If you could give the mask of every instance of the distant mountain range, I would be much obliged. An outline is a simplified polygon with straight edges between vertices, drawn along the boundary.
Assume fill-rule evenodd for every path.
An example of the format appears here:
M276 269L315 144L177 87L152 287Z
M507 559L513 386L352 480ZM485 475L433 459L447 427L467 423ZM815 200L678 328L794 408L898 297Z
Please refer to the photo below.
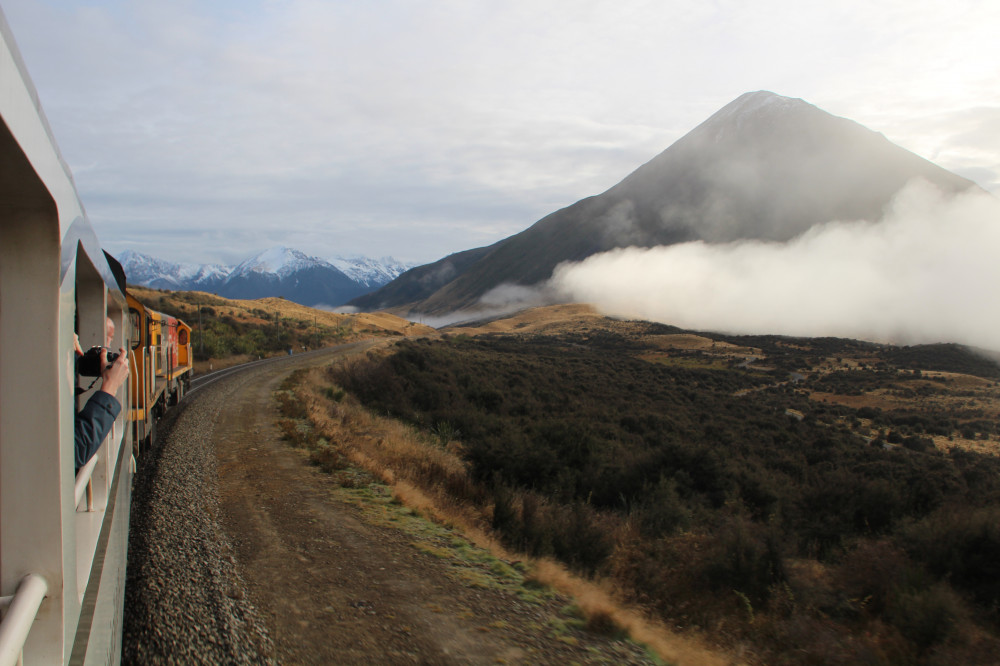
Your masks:
M335 307L388 283L411 267L389 257L374 259L366 257L337 257L328 261L285 247L275 247L255 255L235 266L182 264L169 262L127 249L117 258L122 265L129 284L172 290L193 290L211 292L227 298L253 299L271 296L281 296L297 303L310 306L322 305Z
M976 185L889 142L885 137L850 120L832 115L802 100L762 91L743 94L608 191L550 214L522 232L487 247L468 250L406 272L382 288L354 299L351 304L365 310L387 309L437 315L474 308L486 294L503 285L536 285L549 279L556 265L620 247L652 247L696 240L721 243L744 239L787 241L815 225L835 220L878 220L895 195L907 182L920 177L947 192L961 191Z

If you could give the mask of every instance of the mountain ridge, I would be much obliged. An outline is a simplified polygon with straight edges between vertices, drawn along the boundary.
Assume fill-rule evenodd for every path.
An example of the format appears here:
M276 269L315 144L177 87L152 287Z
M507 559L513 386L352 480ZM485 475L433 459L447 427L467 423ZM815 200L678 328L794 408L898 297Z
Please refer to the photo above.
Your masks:
M119 258L131 284L162 289L206 291L230 298L258 298L280 296L307 306L321 305L334 307L387 283L410 267L390 257L375 259L358 255L350 257L336 257L329 261L283 246L277 246L258 253L234 266L173 263L131 250L123 251Z

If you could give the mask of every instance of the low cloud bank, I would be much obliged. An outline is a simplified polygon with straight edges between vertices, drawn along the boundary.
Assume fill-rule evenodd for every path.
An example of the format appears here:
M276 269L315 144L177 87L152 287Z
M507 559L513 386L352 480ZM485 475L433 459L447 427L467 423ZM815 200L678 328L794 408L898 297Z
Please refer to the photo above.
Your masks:
M657 321L695 330L857 338L902 344L952 341L1000 351L1000 200L978 191L947 198L929 184L916 181L902 190L879 222L833 222L816 227L787 243L749 241L718 245L696 242L647 249L627 248L596 255L576 264L561 264L548 285L570 300L590 303L606 314Z
M325 304L317 304L310 307L320 310L338 314L352 314L360 312L359 308L353 306L347 305L333 306Z

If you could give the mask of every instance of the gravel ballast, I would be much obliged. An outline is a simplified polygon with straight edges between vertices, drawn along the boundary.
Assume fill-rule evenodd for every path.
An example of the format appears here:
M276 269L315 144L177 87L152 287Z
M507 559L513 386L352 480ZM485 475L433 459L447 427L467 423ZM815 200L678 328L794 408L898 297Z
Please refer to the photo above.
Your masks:
M212 438L220 408L267 368L253 368L211 384L185 400L159 421L157 442L151 451L143 452L136 477L130 525L122 662L126 664L274 664L272 643L255 607L244 593L231 548L217 522L216 463Z

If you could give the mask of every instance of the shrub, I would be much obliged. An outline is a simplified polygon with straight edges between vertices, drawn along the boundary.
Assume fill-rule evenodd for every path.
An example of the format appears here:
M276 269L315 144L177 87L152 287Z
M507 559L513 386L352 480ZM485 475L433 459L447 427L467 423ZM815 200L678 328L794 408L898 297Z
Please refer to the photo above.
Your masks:
M716 589L732 589L746 596L754 603L764 602L769 596L771 587L786 580L786 573L777 535L773 531L762 535L746 519L736 518L722 528L710 552L706 557L704 572L707 582Z
M320 442L310 453L310 461L321 468L324 472L329 473L347 468L349 465L348 461L338 449L338 447L325 442Z
M491 525L493 529L508 537L517 535L520 531L520 526L517 514L514 507L514 496L512 491L507 487L500 484L496 484L493 491L493 508Z
M907 530L902 538L912 558L924 563L933 574L968 594L978 602L995 613L1000 604L1000 506L977 509L947 507L941 510Z
M689 526L691 519L691 512L678 494L676 481L672 478L662 477L656 486L651 488L647 487L633 514L642 535L647 538L655 538L672 534Z
M918 587L926 584L927 575L921 573L903 550L887 538L877 541L860 541L855 547L845 554L837 570L837 577L841 581L846 596L857 605L857 610L863 610L875 616L881 615L889 605L896 590L902 588Z
M332 386L325 388L324 393L326 397L335 402L342 402L346 395L346 391L338 387Z
M950 588L943 582L929 588L920 590L909 589L896 592L886 614L891 624L920 649L925 650L945 640L952 632L962 612L961 602Z
M569 507L558 507L553 516L554 520L549 527L553 535L552 539L554 554L562 560L589 574L595 573L612 552L612 538L594 511L583 503L577 502Z
M908 449L918 452L926 452L933 449L934 447L933 441L925 437L913 436L904 439L903 446Z

